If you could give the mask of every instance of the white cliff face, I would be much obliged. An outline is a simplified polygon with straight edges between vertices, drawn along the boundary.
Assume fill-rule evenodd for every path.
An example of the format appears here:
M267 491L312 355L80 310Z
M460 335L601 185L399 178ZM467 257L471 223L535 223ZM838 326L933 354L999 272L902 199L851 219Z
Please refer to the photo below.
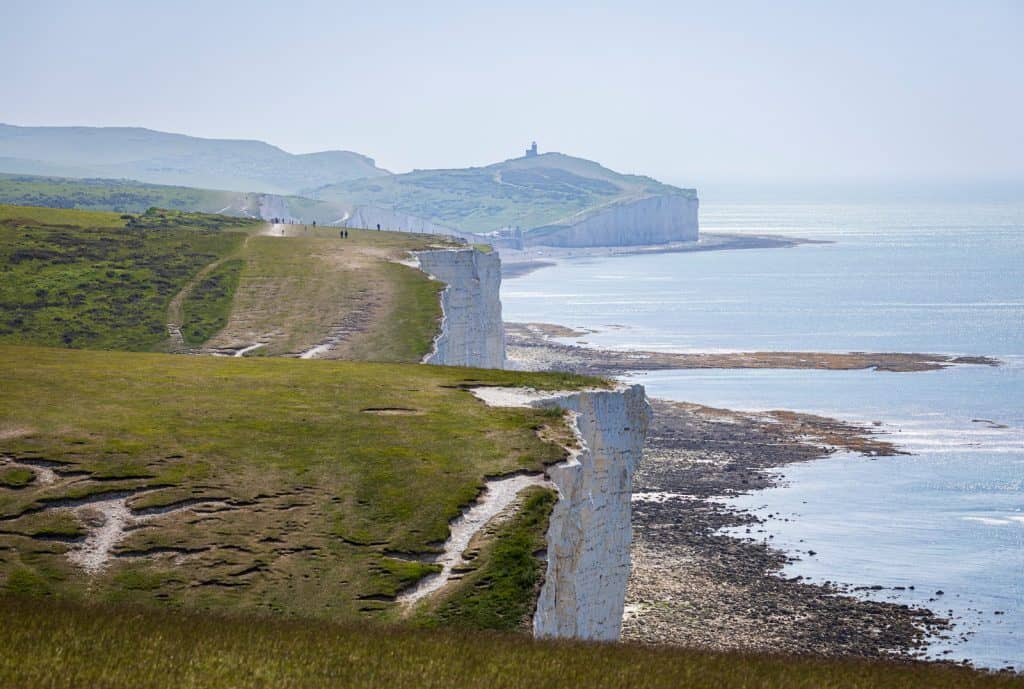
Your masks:
M547 541L547 570L533 622L535 636L603 640L619 639L630 563L632 477L640 461L651 411L642 386L637 385L613 390L589 390L545 396L530 392L480 388L473 392L489 404L503 406L525 404L557 407L571 412L580 448L568 461L550 468L548 473L560 496L551 515Z
M434 350L424 358L424 363L440 365L486 368L503 368L505 363L505 347L500 297L501 269L500 258L496 252L484 253L474 248L416 252L420 269L447 285L441 295L443 316L440 333L434 341Z
M630 202L612 204L601 210L581 216L578 220L537 228L526 233L524 237L526 246L539 245L565 247L581 247L647 245L681 241L696 241L698 237L698 199L694 197L665 195L650 197Z

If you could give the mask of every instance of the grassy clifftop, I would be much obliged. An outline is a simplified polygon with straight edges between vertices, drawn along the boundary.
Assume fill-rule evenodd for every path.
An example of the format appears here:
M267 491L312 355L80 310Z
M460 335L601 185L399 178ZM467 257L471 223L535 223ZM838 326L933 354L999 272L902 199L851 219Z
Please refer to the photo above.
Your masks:
M415 269L395 262L413 251L444 241L436 237L353 231L342 241L336 229L294 225L271 226L262 222L219 215L152 209L140 215L0 205L0 343L122 350L227 352L259 344L257 355L295 355L327 341L332 345L325 358L415 362L429 351L441 315L437 292L444 286Z
M387 614L396 591L434 569L408 555L432 553L447 536L449 520L480 491L485 476L540 468L564 456L560 446L540 440L534 429L563 424L560 415L536 409L494 409L479 402L461 387L468 384L523 385L557 389L589 382L579 377L406 365L272 359L234 359L0 346L0 377L5 382L0 404L0 453L5 469L32 473L0 485L0 590L182 606L265 610L338 619Z
M477 495L486 476L542 467L563 457L563 448L538 438L538 428L563 426L559 415L537 410L496 410L485 407L462 388L469 383L563 388L586 383L585 379L430 367L285 359L316 345L322 358L416 363L428 351L440 318L438 292L444 286L397 260L444 239L395 233L350 231L296 225L272 225L205 214L155 210L136 215L0 205L0 254L5 258L0 296L0 379L0 592L206 608L269 610L292 615L346 619L394 615L394 594L437 568L423 560L447 537L449 520ZM448 600L485 611L468 616L482 625L523 618L537 584L520 577L499 588L500 595L455 591ZM521 525L515 548L495 548L496 557L518 558L523 573L538 578L535 549L541 521ZM246 359L101 351L148 350L213 354L252 350Z

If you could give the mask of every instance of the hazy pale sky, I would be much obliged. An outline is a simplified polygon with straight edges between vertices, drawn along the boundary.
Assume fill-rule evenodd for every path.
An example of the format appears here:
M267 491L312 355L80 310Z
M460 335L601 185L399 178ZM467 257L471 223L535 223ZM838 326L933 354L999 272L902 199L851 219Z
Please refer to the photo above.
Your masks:
M676 184L787 182L1024 180L1024 4L1021 0L944 2L672 2L564 3L522 0L501 7L477 0L470 2L229 2L178 0L174 2L1 0L0 34L5 67L0 71L0 122L25 125L132 125L209 137L262 139L295 153L336 148L365 152L391 171L483 164L515 156L534 138L542 148L592 158L621 171L646 173Z

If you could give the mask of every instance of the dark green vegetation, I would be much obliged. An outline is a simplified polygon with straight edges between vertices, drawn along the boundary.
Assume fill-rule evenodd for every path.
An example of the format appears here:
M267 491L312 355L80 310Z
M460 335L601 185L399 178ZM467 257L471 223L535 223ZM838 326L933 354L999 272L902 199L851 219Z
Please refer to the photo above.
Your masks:
M84 348L144 350L157 348L167 338L166 317L170 301L203 266L240 249L246 233L260 226L254 221L192 213L151 210L139 216L29 207L0 206L0 342Z
M152 207L252 218L261 217L261 205L270 204L270 214L301 218L306 222L330 223L343 216L344 209L336 204L295 196L270 196L260 193L237 192L154 184L123 179L49 177L31 175L0 173L0 204L4 204L126 213L141 213Z
M252 616L224 617L9 597L0 599L0 685L25 689L77 689L84 687L151 689L345 688L440 689L483 687L490 689L517 689L601 687L639 689L1005 689L1024 687L1024 679L935 665L904 665L763 655L717 654L638 646L533 641L525 636L444 630L427 632L368 625L355 626Z
M313 193L316 198L342 205L366 205L392 209L464 231L485 232L511 225L521 226L524 230L561 221L575 214L614 202L626 201L653 195L696 195L692 189L682 189L663 184L647 177L615 173L593 162L556 153L550 153L531 158L518 158L484 167L452 170L418 170L406 174L348 181L322 188Z
M122 213L141 213L152 207L215 213L223 211L231 215L258 214L258 195L175 186L156 185L121 179L81 179L9 174L0 174L0 204L102 211L114 211Z
M522 492L520 509L505 522L490 529L491 533L481 537L487 542L475 548L471 568L437 601L426 601L427 608L420 615L427 626L445 626L512 631L530 628L536 599L542 582L544 563L536 554L545 548L549 516L558 496L550 489L535 487Z
M561 417L541 409L490 409L462 388L473 383L563 389L599 381L571 376L389 364L372 364L268 358L238 359L0 346L0 454L19 466L51 465L57 479L0 491L0 590L30 590L74 598L141 602L188 607L275 611L288 614L339 619L393 614L393 596L434 567L388 556L391 552L432 554L447 536L449 521L480 492L485 476L541 468L564 457L561 446L540 439L534 429L563 427ZM95 527L99 500L123 500L131 512L126 532L91 577L68 558L84 549L81 540L26 536L59 518L86 529Z
M138 128L114 127L21 127L0 124L0 172L69 177L124 178L159 184L184 185L203 188L276 193L292 193L353 178L380 176L389 173L376 167L372 158L348 151L327 151L296 156L261 141L205 139Z
M239 276L245 264L241 259L232 259L224 262L200 280L193 286L183 304L183 321L181 329L185 343L189 345L199 345L205 342L227 324L235 292L239 282Z

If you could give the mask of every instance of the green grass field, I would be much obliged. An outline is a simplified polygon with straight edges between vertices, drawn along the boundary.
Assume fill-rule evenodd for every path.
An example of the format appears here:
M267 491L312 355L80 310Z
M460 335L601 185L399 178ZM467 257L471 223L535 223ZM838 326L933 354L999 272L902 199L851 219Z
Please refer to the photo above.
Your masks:
M426 632L373 625L352 625L273 618L173 612L104 605L85 605L21 597L0 598L0 686L22 689L190 689L297 689L329 687L340 689L442 689L480 687L491 689L577 689L581 687L639 689L1003 689L1024 687L1024 678L986 674L949 666L892 664L761 655L717 654L630 645L535 641L523 635L439 630Z
M44 208L0 206L0 343L108 349L147 350L158 348L167 338L167 309L173 297L206 265L240 249L246 233L260 225L252 221L172 211L152 211L139 216ZM199 304L192 310L205 320L211 318L204 311L222 309L222 303Z
M56 473L51 482L7 475L0 492L0 590L43 593L82 599L143 602L188 607L275 611L287 614L340 619L394 614L396 592L434 569L401 555L433 553L447 536L449 520L481 490L485 476L543 467L564 457L561 446L541 441L534 429L563 427L562 416L544 410L488 408L461 387L468 384L528 385L557 389L598 381L562 375L270 358L238 359L0 346L0 456L16 460L7 469L45 465ZM80 532L97 524L91 501L122 499L133 520L102 570L90 577L67 557L82 546Z

